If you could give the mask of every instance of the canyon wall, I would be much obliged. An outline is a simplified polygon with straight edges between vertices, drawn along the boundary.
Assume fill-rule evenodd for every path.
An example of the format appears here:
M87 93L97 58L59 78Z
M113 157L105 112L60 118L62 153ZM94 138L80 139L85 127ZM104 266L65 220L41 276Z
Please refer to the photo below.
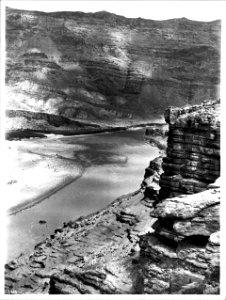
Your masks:
M184 18L161 21L146 20L141 18L131 19L103 11L95 13L69 12L61 12L47 13L35 11L26 11L7 8L6 13L6 96L8 109L47 113L61 116L71 119L113 123L123 121L153 119L160 115L168 105L181 106L187 104L199 103L203 100L211 98L217 99L219 95L220 61L220 39L221 25L220 21L206 22L192 21Z
M142 236L139 243L141 249L140 272L143 279L143 293L172 294L217 294L221 291L219 285L220 253L220 238L219 234L220 226L219 214L220 210L220 180L216 179L220 176L220 137L219 102L207 102L202 105L198 105L182 109L170 108L166 110L165 116L169 126L169 132L166 156L163 159L161 176L159 181L160 187L157 200L152 207L150 221L153 217L158 219L152 226L154 230ZM147 189L150 196L151 184Z
M214 182L220 175L220 118L219 101L213 103L208 101L200 106L198 105L182 109L174 108L166 109L165 116L166 121L169 125L169 132L166 158L164 157L162 166L164 171L160 179L161 193L160 197L164 198L170 195L177 195L178 193L187 194L191 194L205 190L209 183Z

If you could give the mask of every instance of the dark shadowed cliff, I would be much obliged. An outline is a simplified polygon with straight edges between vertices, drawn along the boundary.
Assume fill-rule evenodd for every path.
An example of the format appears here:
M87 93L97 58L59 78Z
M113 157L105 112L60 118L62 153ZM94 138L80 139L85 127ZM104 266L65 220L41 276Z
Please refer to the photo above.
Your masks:
M103 11L95 13L69 12L60 12L48 13L33 11L26 11L7 8L6 19L6 47L7 53L6 70L7 104L8 108L59 115L74 120L86 120L110 122L124 120L149 120L163 112L164 108L170 105L182 106L186 104L194 104L210 98L218 98L220 70L220 34L221 28L220 21L206 22L193 21L183 18L164 21L155 21L138 18L130 19Z

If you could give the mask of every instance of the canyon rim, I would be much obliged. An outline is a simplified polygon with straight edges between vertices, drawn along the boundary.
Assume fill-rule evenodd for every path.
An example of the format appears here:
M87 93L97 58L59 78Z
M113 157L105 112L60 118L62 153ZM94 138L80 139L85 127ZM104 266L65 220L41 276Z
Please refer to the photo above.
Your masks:
M5 70L5 144L8 156L6 178L7 206L6 216L14 226L21 226L25 233L30 231L33 241L29 245L29 235L23 242L28 244L21 253L4 260L4 295L79 295L83 294L170 295L206 295L221 299L224 291L221 280L222 230L220 217L221 203L221 67L221 19L215 19L206 21L194 20L185 17L160 20L127 17L105 10L90 12L74 11L54 11L29 10L10 7L10 1L5 8L5 45L6 49ZM92 192L94 207L90 208L87 202ZM121 194L110 193L114 183L117 187ZM134 189L129 190L122 187L130 182ZM39 213L46 207L50 210L43 214ZM88 208L78 212L83 205ZM150 150L150 159L145 157ZM144 176L138 177L140 170ZM48 200L54 207L48 206Z

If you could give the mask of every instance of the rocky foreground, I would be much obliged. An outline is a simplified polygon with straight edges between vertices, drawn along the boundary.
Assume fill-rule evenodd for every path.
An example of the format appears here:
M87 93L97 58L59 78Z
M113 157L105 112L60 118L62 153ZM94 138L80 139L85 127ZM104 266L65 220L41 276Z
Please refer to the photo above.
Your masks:
M145 177L140 190L130 195L124 196L117 200L105 209L95 214L67 223L61 228L56 229L52 235L36 246L33 253L22 255L6 265L5 280L5 290L6 294L15 293L78 294L118 294L148 293L153 294L219 294L220 250L219 232L220 228L219 214L220 200L220 187L219 180L215 181L219 175L219 130L220 126L219 117L219 103L209 103L184 109L169 109L166 114L166 120L169 124L169 136L166 157L160 157L151 162L145 173ZM202 191L187 189L185 194L179 185L172 188L173 196L170 191L170 184L167 185L168 196L163 198L162 189L166 195L166 182L171 182L171 177L180 174L184 178L179 182L187 182L191 185L191 175L200 170L200 165L205 175L203 180L205 184ZM162 163L168 159L172 153L172 147L178 158L181 153L185 168L178 168L177 158L172 159L172 172L178 172L169 176L169 165ZM196 156L198 164L193 164L193 173L186 174L184 170L194 161L190 158ZM184 129L179 131L179 147L175 146L175 129L179 125ZM213 160L215 172L209 167ZM168 179L161 183L167 174ZM189 143L185 142L189 136Z
M47 13L35 11L29 11L6 8L6 77L7 119L7 129L15 130L23 128L46 130L65 130L78 131L82 128L88 130L95 130L96 125L114 125L138 123L152 120L157 116L161 115L164 109L170 105L182 106L188 104L195 104L209 98L217 99L219 95L220 67L220 44L221 24L219 20L211 22L204 22L192 21L184 18L161 21L146 20L141 18L133 19L123 17L105 11L96 13L66 12Z

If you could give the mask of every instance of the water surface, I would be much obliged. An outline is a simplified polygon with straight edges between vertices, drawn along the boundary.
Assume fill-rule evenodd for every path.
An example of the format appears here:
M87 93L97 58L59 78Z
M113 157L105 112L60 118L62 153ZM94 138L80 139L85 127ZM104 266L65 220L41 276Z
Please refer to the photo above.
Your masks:
M145 143L143 137L145 129L117 132L78 136L61 137L60 140L66 143L82 146L80 147L75 147L74 158L81 163L85 170L83 176L45 200L30 208L8 218L7 232L8 242L7 252L8 255L7 260L13 259L23 252L27 251L32 252L34 245L44 239L48 235L53 233L56 228L62 226L64 222L78 218L80 216L95 212L103 208L120 196L134 191L139 188L144 174L144 170L148 165L150 160L159 155L158 149ZM46 224L40 224L38 220L45 220Z

